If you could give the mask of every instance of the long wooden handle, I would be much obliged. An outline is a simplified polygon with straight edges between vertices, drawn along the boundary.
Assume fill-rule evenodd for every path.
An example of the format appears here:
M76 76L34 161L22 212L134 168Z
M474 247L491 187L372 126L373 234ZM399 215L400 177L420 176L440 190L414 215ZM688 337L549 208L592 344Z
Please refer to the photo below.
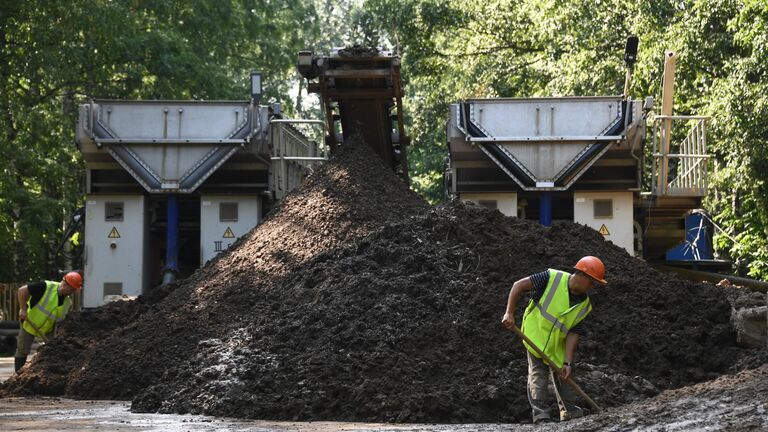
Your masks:
M517 326L513 326L513 330L518 337L525 341L528 345L534 349L549 367L559 375L561 372L561 368L554 364L548 356L542 351L526 336L522 332ZM569 376L565 381L570 386L585 400L590 404L595 411L600 411L602 410Z
M27 321L30 319L28 318L26 319L27 323L38 333L45 343L48 343L48 340L44 333L42 333L38 327L34 325L31 321ZM22 327L24 321L22 321Z

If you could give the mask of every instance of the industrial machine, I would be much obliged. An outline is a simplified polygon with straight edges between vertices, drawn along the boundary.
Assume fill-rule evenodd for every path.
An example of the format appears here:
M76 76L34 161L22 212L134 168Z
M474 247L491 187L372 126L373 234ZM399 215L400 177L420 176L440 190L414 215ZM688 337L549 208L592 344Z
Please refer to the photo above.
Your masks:
M185 276L226 249L260 222L269 207L301 182L314 165L325 159L324 146L311 139L311 132L299 130L301 125L322 126L323 121L283 119L278 104L270 106L260 106L261 75L253 73L251 99L242 101L152 101L96 100L80 106L76 139L86 164L87 178L86 191L83 307L94 307L115 298L139 295L154 286Z
M711 231L688 216L695 209L700 209L707 187L706 116L672 116L672 99L674 84L674 52L666 53L661 113L652 115L654 99L634 100L628 96L637 50L637 38L629 38L625 55L627 76L623 95L574 97L471 99L451 104L447 129L449 156L445 177L448 196L498 209L506 215L538 220L547 226L555 219L574 221L594 228L608 240L634 254L650 260L665 260L671 248L676 262L711 260ZM686 221L696 233L686 236ZM651 190L643 191L644 184Z
M309 80L308 90L320 94L326 120L283 119L278 105L260 106L261 74L251 75L251 99L243 101L152 101L96 100L80 106L76 139L86 164L87 178L86 188L83 307L93 307L115 298L138 296L153 286L186 276L224 250L259 223L274 201L279 201L296 186L344 140L359 134L392 169L407 181L407 137L404 132L398 56L376 49L356 47L333 50L330 56L318 57L309 52L299 52L298 70Z
M318 56L309 51L299 52L297 67L300 74L308 80L308 92L319 94L326 119L326 142L332 150L346 139L358 135L397 173L407 182L408 178L407 149L409 142L404 130L399 57L388 51L356 46L332 49L329 56Z

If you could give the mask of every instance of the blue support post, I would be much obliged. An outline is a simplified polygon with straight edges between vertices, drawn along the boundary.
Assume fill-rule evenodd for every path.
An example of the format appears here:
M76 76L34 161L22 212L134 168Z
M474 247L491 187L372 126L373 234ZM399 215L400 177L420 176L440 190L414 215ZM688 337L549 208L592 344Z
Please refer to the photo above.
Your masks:
M178 220L179 216L178 197L177 195L172 194L168 196L167 203L166 251L166 264L164 269L163 280L164 285L175 281L178 271L178 241L179 225Z
M539 195L540 199L539 220L540 224L547 226L551 226L552 222L552 192L541 192Z

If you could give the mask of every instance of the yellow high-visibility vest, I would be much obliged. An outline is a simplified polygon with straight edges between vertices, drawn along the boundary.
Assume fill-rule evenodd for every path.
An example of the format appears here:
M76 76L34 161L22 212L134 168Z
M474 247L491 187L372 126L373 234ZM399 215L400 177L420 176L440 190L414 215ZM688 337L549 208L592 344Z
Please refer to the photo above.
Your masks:
M59 306L59 299L58 290L59 282L45 281L46 289L43 296L34 307L30 306L31 297L27 302L27 318L22 325L25 330L32 335L40 337L51 332L55 324L64 319L71 306L71 300L69 296L66 297L61 306Z
M524 312L522 332L559 367L562 367L565 357L565 342L568 331L579 323L591 312L592 308L589 298L573 306L570 306L568 287L568 282L572 274L548 268L549 278L547 286L538 302L531 301ZM538 359L539 355L524 341L525 347Z

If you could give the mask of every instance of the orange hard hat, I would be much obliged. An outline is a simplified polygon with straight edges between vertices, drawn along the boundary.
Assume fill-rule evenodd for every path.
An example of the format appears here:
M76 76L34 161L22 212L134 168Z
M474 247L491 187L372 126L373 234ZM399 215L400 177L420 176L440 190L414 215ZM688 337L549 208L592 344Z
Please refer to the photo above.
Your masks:
M65 274L63 280L69 285L76 290L81 290L83 281L81 275L77 272L72 271Z
M574 267L575 269L579 270L601 284L607 284L607 282L604 278L605 274L605 267L603 263L599 258L592 256L585 256L578 261Z

